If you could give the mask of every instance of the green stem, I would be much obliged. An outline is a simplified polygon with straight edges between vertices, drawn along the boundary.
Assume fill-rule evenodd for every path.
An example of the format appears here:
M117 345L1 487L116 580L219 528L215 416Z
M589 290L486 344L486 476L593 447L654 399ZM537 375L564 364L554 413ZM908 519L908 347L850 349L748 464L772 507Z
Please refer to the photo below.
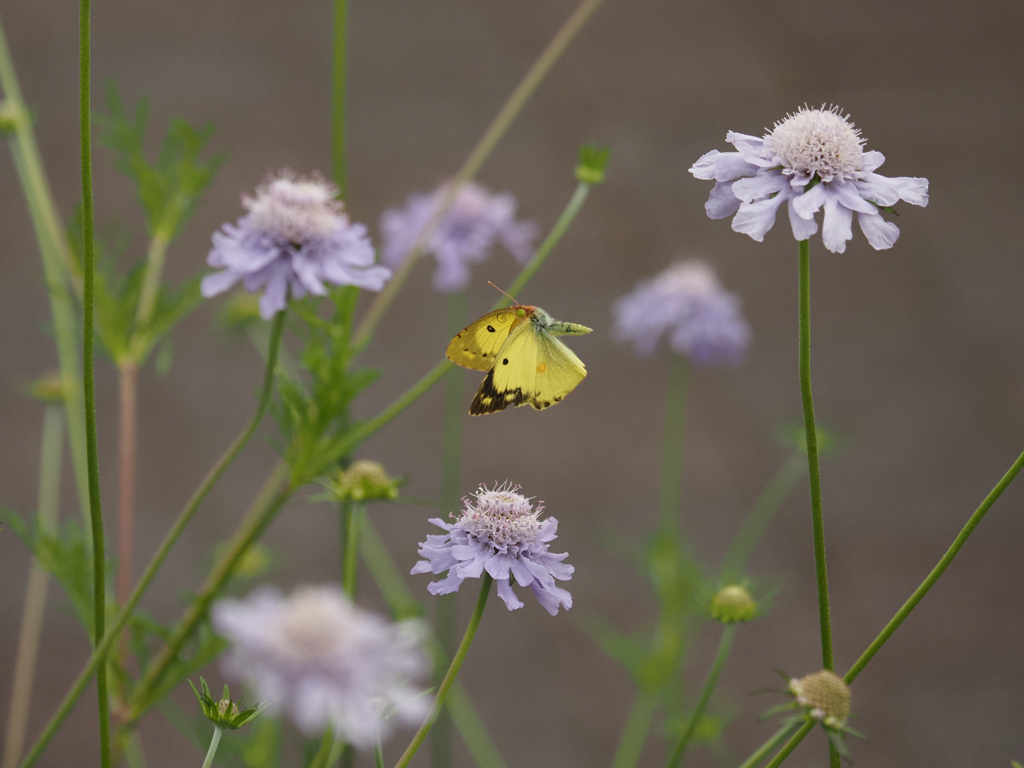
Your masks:
M403 768L407 766L426 737L442 708L464 660L475 635L483 614L493 580L489 574L484 573L480 592L477 603L463 639L439 688L429 713L394 768Z
M152 703L149 698L198 625L206 615L210 605L217 596L250 546L259 536L292 494L294 488L290 485L281 488L289 473L289 468L286 463L280 461L264 485L257 499L229 543L227 550L212 570L183 618L175 628L165 647L144 672L128 704L128 715L125 721L125 727L130 727Z
M2 764L3 768L15 768L23 749L30 708L50 575L34 558L30 571L15 661ZM63 408L58 404L47 404L43 418L36 530L39 535L52 535L56 528L58 511L63 441Z
M131 617L135 608L178 539L206 496L253 435L269 404L273 385L276 360L285 316L282 311L275 317L272 327L271 340L261 394L257 410L247 426L208 473L185 506L126 602L120 609L107 632L23 762L21 768L28 768L36 762L70 711L102 661Z
M725 624L723 628L721 639L717 652L693 713L684 731L669 758L666 764L666 768L675 768L680 765L686 749L703 715L729 653L736 629L736 624Z
M3 29L0 24L0 81L6 98L4 103L15 127L11 140L11 150L17 172L24 191L41 253L45 282L50 300L68 420L68 430L80 507L86 532L90 536L88 473L85 444L85 420L79 363L77 323L67 281L70 276L73 283L82 278L73 272L68 244L40 156L28 110L25 105Z
M438 511L442 518L458 507L460 495L462 447L462 423L465 415L464 378L458 370L452 368L446 373L442 444L442 459L440 501ZM445 672L448 661L454 653L456 644L457 594L439 595L436 601L435 632L442 651L437 660L434 671L435 684L439 684ZM431 734L431 768L448 768L451 762L451 715L446 709L441 712ZM467 324L467 304L465 291L449 294L448 303L448 331L452 337Z
M683 455L687 374L687 361L682 355L673 355L671 365L667 398L660 502L661 500L661 525L667 530L678 531L680 519L681 489L681 479L680 474Z
M139 363L145 347L143 340L145 335L144 330L152 318L158 299L167 250L183 210L180 205L171 205L168 209L164 217L152 235L146 256L146 265L137 307L136 326L136 334L143 333L140 337L133 339L133 358Z
M215 726L214 733L212 737L210 745L203 764L202 768L210 768L213 762L214 757L217 751L223 732L222 728Z
M1022 453L972 515L947 551L927 577L844 676L844 682L851 684L936 582L953 560L984 516L1013 480L1024 467L1024 453ZM791 741L768 767L776 768L782 761L813 727L812 722L796 733ZM740 768L749 768L746 763Z
M799 315L800 323L799 364L801 391L805 426L812 512L812 520L823 668L829 670L834 670L825 547L818 453L810 370L810 283L809 240L799 242Z
M345 145L346 133L346 94L348 5L347 0L334 0L333 48L332 53L332 170L334 181L341 193L343 199L348 197Z
M346 746L346 742L339 736L336 735L325 763L325 768L334 768L337 764Z
M345 525L343 575L342 585L344 591L349 598L354 601L356 596L356 585L360 536L366 520L365 505L353 503L345 503L342 518Z
M803 457L798 453L793 453L783 464L767 484L730 544L722 566L723 578L727 581L736 581L742 577L746 563L764 534L779 508L792 491L805 470Z
M849 684L854 680L932 587L953 560L984 516L1024 466L1024 453L1022 453L972 515L949 548L927 577L904 604L844 676L844 680Z
M803 739L814 727L817 721L808 719L800 728L786 743L782 748L771 760L765 768L777 768L787 758Z
M534 63L494 119L452 180L440 205L410 250L408 256L370 307L354 334L352 347L357 353L365 348L383 316L407 278L412 268L423 253L427 242L453 203L461 185L473 178L507 131L529 99L576 35L600 4L601 0L583 0Z
M375 768L384 768L384 764L382 748L381 744L378 740L374 747Z
M795 731L800 724L798 721L783 726L759 748L745 760L739 768L756 768L773 751Z
M81 179L83 213L83 256L84 274L83 297L83 384L92 543L93 567L94 644L98 646L104 637L106 612L105 547L99 477L96 418L94 366L94 280L95 266L91 139L90 0L80 0L80 79L79 83L80 117ZM109 711L106 666L101 664L96 671L98 704L101 768L110 768Z
M611 764L612 768L633 768L638 764L655 713L657 709L657 698L642 693L638 693L632 704Z

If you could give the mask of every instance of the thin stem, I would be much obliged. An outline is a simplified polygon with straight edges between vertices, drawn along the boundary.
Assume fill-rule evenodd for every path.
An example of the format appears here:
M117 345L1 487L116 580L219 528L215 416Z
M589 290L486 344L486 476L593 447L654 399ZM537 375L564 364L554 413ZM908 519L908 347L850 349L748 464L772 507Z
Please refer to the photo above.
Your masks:
M384 768L384 764L382 748L381 742L377 741L374 746L374 750L375 768Z
M793 453L782 465L769 481L730 544L722 566L723 579L734 581L742 576L746 563L764 534L779 508L792 491L805 470L803 457L798 453Z
M120 366L119 385L120 402L119 415L119 505L118 513L119 533L117 588L116 592L118 604L123 603L130 594L132 582L133 540L136 475L137 397L137 382L138 368L134 362L126 361Z
M810 361L810 283L809 240L799 242L799 317L800 321L799 346L799 367L809 472L814 546L823 668L829 670L834 669L825 548L817 441L811 384Z
M136 333L144 333L145 327L152 318L158 299L167 250L184 208L179 204L172 204L155 230L150 241L146 257L146 265L139 297L136 320L137 324ZM135 340L139 347L133 351L137 361L143 352L144 342Z
M736 624L725 624L723 629L721 638L717 652L693 713L666 764L666 768L675 768L680 765L686 749L703 715L717 682L722 669L729 653L736 629Z
M15 768L22 752L32 697L35 674L50 575L34 558L30 571L16 655L2 764L3 768ZM59 498L63 440L63 408L58 404L49 404L44 411L42 433L38 501L36 520L37 534L52 535L56 527Z
M346 742L340 736L336 735L333 742L325 764L325 768L334 768L337 764L346 746Z
M463 639L437 692L434 702L428 715L394 768L404 768L411 760L427 735L442 708L464 660L475 635L483 614L493 580L491 576L485 572L483 576L481 590L472 616Z
M661 524L667 530L677 531L679 527L681 496L681 480L680 476L684 442L685 404L688 366L685 357L673 354L671 364L667 397L660 502L661 500Z
M185 615L175 628L167 644L143 674L128 705L125 727L129 727L141 716L151 703L150 697L186 642L206 615L210 605L219 593L250 546L259 536L289 498L294 489L290 484L281 488L290 471L286 463L280 461L265 484L256 500L229 543L227 550L208 576Z
M334 181L341 193L343 199L348 197L346 154L346 96L347 62L348 0L334 0L333 48L332 55L332 170Z
M799 725L799 721L785 724L757 750L746 759L739 768L756 768L773 751L795 731Z
M28 768L36 762L72 708L98 667L105 658L119 634L131 617L134 610L173 547L202 502L219 479L241 451L255 432L269 404L285 315L283 311L275 317L272 325L271 340L260 398L256 412L247 426L207 474L183 509L127 601L122 605L105 637L97 646L91 657L24 760L20 768Z
M903 605L844 676L844 680L849 684L854 680L932 587L953 560L984 516L1024 466L1024 453L1022 453L1000 480L969 519L952 544L928 576Z
M6 98L4 103L15 126L10 145L17 172L24 191L41 253L45 281L50 300L68 420L68 430L80 507L87 536L92 536L89 516L88 473L85 444L85 421L79 362L77 323L67 283L69 277L81 294L80 275L76 275L71 267L70 251L36 143L31 119L25 105L3 29L0 24L0 79Z
M634 768L639 761L657 706L656 698L642 693L638 693L632 704L611 764L612 768Z
M600 4L601 0L583 0L534 63L503 106L453 178L441 203L411 249L407 257L384 289L376 298L354 334L352 347L356 352L361 351L366 345L415 264L423 253L427 242L453 203L461 185L473 178L512 124L521 110L576 35Z
M343 577L343 589L347 596L354 601L356 596L356 584L358 568L358 557L361 532L365 524L366 516L365 506L361 504L350 503L345 505L347 512L343 517L345 527Z
M771 760L765 768L777 768L792 752L809 732L814 728L816 721L808 719Z
M202 768L210 768L213 762L214 757L217 751L223 732L222 728L215 726L214 732L211 741L210 745L203 764Z
M92 185L90 63L90 0L80 0L80 114L81 178L83 213L83 255L84 275L83 306L84 310L83 331L83 386L86 429L86 447L88 470L93 562L94 645L99 645L104 636L106 612L105 603L105 547L99 477L96 419L94 368L94 274L95 270L93 198ZM106 667L101 664L96 671L100 741L100 768L110 768L109 710Z

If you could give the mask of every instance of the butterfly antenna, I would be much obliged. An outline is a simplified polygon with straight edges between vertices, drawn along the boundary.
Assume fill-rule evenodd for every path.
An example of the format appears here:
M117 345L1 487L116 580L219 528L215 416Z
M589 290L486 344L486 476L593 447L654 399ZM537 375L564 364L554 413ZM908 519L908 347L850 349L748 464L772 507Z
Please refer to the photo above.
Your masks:
M492 282L488 280L488 284L490 285L504 295L512 300L515 306L520 306L518 301L512 296L500 288Z

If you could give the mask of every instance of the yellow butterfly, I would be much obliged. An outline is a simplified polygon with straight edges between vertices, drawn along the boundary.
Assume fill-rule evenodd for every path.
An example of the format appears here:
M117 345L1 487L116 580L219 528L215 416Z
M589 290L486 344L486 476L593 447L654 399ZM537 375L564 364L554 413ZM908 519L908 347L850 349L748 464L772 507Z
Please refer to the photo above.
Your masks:
M511 405L517 407L529 404L538 411L558 403L586 377L585 364L554 335L585 335L593 330L585 326L556 320L539 307L516 304L512 307L487 313L458 333L449 344L446 354L449 360L463 367L488 372L470 407L470 415L482 415L502 410Z

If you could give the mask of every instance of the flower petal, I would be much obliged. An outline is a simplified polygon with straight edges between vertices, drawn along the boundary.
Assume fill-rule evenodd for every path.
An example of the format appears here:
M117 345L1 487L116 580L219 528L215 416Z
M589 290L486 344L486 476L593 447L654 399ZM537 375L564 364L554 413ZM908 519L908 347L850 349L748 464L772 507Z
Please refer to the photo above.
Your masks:
M899 229L895 224L885 221L880 214L870 215L858 214L858 221L861 229L871 246L876 250L883 250L893 247L899 236Z
M721 219L729 217L737 212L742 201L733 194L732 189L734 182L718 182L713 189L708 200L705 205L706 212L711 219Z
M800 241L808 239L817 232L818 226L813 217L806 219L797 214L795 207L795 203L800 197L794 197L788 201L788 212L792 230L796 240Z
M497 594L502 599L509 610L515 610L524 607L524 603L517 597L512 589L508 579L496 580L497 584Z
M732 191L735 196L743 202L750 203L775 193L782 192L788 186L787 179L779 172L765 172L761 171L755 176L738 180L733 183Z
M765 234L772 228L780 204L787 198L780 194L773 198L766 199L753 203L743 203L732 222L732 229L737 232L749 235L755 241L762 242Z
M852 239L852 222L853 212L839 203L836 195L830 194L826 196L822 229L823 243L828 250L835 253L844 253L846 246L846 242Z

